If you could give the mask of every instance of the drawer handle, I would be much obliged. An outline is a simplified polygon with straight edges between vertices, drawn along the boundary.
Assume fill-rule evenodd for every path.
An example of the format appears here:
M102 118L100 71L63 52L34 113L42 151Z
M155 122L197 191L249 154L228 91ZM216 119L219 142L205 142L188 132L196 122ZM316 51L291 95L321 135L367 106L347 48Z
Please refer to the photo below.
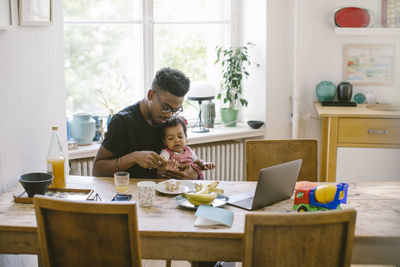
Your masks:
M380 130L368 129L368 133L371 134L387 134L390 132L387 130Z

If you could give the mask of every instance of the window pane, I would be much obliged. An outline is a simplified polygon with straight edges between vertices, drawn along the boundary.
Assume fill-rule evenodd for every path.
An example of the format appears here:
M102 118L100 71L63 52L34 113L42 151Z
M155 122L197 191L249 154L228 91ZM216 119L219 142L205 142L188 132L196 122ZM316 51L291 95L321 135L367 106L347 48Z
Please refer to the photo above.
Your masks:
M141 19L141 15L142 9L140 0L63 0L64 16L64 21L75 20L112 20L135 19Z
M219 69L214 64L216 53L214 48L218 45L225 45L226 26L222 24L197 24L193 25L175 24L156 24L154 27L154 54L155 70L165 67L172 67L182 71L193 81L207 80L215 85L217 91L220 76ZM184 106L184 114L188 120L196 119L198 102L191 102L189 103L185 101Z
M141 45L137 37L140 36L140 26L136 25L70 25L66 24L64 30L65 56L65 73L67 92L67 115L70 116L74 113L85 111L97 114L108 114L110 108L117 112L122 108L139 100L142 95L142 71L141 64L142 60Z
M227 1L225 0L154 0L154 11L153 15L155 20L192 20L201 19L220 20L224 20L226 16L225 16Z

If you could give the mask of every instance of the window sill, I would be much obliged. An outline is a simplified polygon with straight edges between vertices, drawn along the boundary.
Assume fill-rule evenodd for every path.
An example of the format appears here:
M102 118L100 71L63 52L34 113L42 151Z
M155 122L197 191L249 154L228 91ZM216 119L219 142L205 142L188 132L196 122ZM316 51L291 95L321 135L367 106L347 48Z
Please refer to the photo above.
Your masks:
M210 132L204 133L193 133L191 128L188 128L188 145L200 144L207 143L239 139L249 138L256 137L260 137L264 136L266 130L265 128L257 129L252 129L248 126L244 124L238 124L238 127L230 127L218 126L218 125L214 128L210 128ZM68 151L69 160L94 157L96 154L101 144L94 142L90 145L86 146L78 146L78 150L72 150Z

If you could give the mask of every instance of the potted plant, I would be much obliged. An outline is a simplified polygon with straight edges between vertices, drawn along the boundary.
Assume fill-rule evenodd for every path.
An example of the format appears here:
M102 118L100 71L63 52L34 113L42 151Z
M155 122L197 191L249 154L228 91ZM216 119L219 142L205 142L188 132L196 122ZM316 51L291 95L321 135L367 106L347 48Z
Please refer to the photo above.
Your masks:
M222 78L220 91L216 99L223 99L224 104L229 104L229 108L221 108L221 119L223 123L230 127L235 127L236 125L238 114L237 104L239 103L247 108L248 102L243 96L242 80L245 76L246 80L250 74L246 69L252 65L248 53L248 47L254 47L254 44L248 42L245 46L224 48L219 46L216 47L217 55L215 63L220 63L222 67ZM257 68L261 65L257 63L253 63Z

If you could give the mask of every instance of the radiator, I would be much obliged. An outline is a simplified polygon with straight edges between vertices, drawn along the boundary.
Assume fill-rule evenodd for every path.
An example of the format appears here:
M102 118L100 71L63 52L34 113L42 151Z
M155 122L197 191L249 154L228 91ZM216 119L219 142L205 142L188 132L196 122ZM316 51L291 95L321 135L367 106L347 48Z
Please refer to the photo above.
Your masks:
M194 145L190 146L200 159L213 162L216 164L216 168L212 170L203 171L204 177L207 180L241 181L245 180L245 163L244 140L234 140L232 141L227 141L204 144L198 145Z
M234 140L232 141L227 141L193 145L190 146L200 159L213 162L216 164L216 168L212 170L203 171L204 177L207 180L241 181L245 180L244 140ZM92 176L93 158L83 158L79 159L70 160L70 175Z
M93 162L94 158L92 157L90 158L85 158L70 160L70 175L90 176L92 176Z

